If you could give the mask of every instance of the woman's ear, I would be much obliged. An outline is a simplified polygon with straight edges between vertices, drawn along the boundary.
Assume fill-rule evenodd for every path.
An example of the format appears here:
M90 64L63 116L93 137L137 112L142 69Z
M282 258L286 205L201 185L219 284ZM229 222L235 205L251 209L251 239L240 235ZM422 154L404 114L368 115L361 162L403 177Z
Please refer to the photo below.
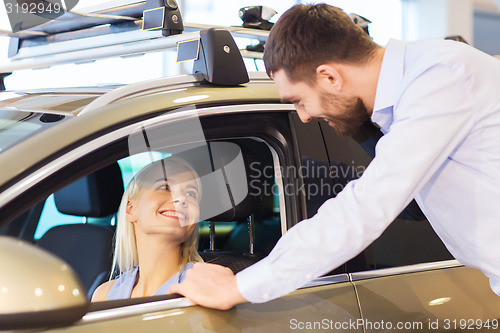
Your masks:
M342 91L343 85L343 78L335 63L330 64L323 64L317 67L316 72L316 80L317 84L327 91L334 93L336 92L338 93Z
M135 201L133 200L129 200L127 201L126 212L126 217L128 221L133 222L137 222L137 219L135 215Z

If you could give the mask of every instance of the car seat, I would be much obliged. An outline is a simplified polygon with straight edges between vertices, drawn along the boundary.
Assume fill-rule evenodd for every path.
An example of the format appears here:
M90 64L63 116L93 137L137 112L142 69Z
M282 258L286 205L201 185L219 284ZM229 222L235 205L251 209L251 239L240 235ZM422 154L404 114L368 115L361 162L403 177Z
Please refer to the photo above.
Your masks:
M249 266L262 257L252 254L252 240L245 254L234 251L221 251L216 249L214 222L247 222L252 227L254 213L261 211L263 200L263 192L254 187L249 186L251 181L257 179L262 172L258 172L257 167L263 165L251 163L257 162L245 147L232 142L208 142L207 146L175 154L188 161L197 171L200 176L202 185L202 198L200 204L201 219L209 221L210 229L210 248L199 253L206 262L219 264L228 267L235 273ZM246 241L253 239L252 234L247 234Z
M252 253L257 257L267 256L281 236L281 222L279 211L275 211L275 203L278 198L274 176L274 166L272 154L265 143L247 139L239 143L246 160L247 166L250 172L248 176L250 180L250 191L256 193L260 193L258 205L255 207L253 212L254 222L253 226L249 226L247 221L241 219L234 228L223 245L222 249L226 251L233 251L242 253L249 252L250 245L249 228L254 228L252 229L254 241Z
M40 238L37 245L57 255L69 264L80 278L83 284L87 288L89 299L97 287L107 278L112 264L112 251L114 232L113 227L87 223L82 224L65 224L56 226L50 229ZM119 166L116 162L110 165L84 177L67 186L54 194L55 203L58 210L64 214L80 216L87 218L92 217L105 217L116 213L118 209L124 190L121 171Z

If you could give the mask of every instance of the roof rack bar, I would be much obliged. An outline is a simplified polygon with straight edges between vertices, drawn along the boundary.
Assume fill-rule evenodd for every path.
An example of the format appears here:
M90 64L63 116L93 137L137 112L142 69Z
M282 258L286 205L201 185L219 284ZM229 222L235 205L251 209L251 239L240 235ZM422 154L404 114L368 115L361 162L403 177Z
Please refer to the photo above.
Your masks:
M97 49L87 48L81 50L47 55L34 58L28 58L12 61L8 64L4 66L0 65L0 73L24 69L32 69L49 67L55 65L71 63L83 63L115 56L123 56L148 52L164 50L170 48L175 48L178 42L183 40L199 38L200 32L193 32L184 34L171 36L167 38L158 38L149 40L147 43L140 42L134 43L133 42L109 46L102 46Z
M185 32L179 35L163 37L160 31L142 31L136 26L143 21L136 22L133 27L129 24L128 28L124 28L125 32L113 33L120 27L99 27L99 29L107 30L114 35L108 34L49 44L31 47L19 50L18 54L12 57L10 63L0 65L0 73L9 72L22 69L29 69L44 68L59 64L72 63L82 63L117 56L123 56L163 50L176 47L179 41L199 38L200 30L214 27L209 25L199 24L185 24ZM229 31L235 37L263 40L267 40L268 31L236 27L219 27ZM247 53L247 57L261 58L260 54Z
M17 54L10 57L13 60L17 60L67 52L73 52L88 49L94 49L105 46L141 41L148 41L154 38L164 38L159 31L141 31L142 20L132 22L128 22L111 25L101 26L83 30L55 35L50 37L36 38L24 41L26 47L21 47ZM267 40L268 31L236 27L221 27L210 25L185 23L185 32L193 32L213 27L218 28L222 28L231 32L233 37L248 38L255 39L261 41Z
M145 6L145 1L141 1L94 12L75 12L71 11L65 13L56 19L30 29L26 30L28 32L41 32L50 35L80 30L90 28L96 26L126 21L128 21L119 17L130 17L138 20L142 19L143 10ZM35 36L22 31L18 31L20 32L10 34L25 39L37 38ZM116 18L111 18L111 16L116 16ZM103 15L110 16L108 17L103 17Z
M157 31L152 31L144 32L140 30L141 21L137 22L130 22L113 25L102 26L86 30L55 35L52 39L41 42L36 39L27 40L28 43L27 47L20 48L17 54L9 58L14 61L24 59L63 53L80 51L88 49L95 49L101 47L127 43L147 40L161 37L161 33ZM109 37L113 34L113 38Z
M74 31L59 33L51 35L37 37L25 39L20 39L21 43L20 48L27 49L34 47L53 44L70 40L75 40L83 38L87 38L97 36L103 36L118 32L123 32L136 30L140 30L140 25L143 20L138 20L134 21L131 21L116 23L109 25L103 25Z

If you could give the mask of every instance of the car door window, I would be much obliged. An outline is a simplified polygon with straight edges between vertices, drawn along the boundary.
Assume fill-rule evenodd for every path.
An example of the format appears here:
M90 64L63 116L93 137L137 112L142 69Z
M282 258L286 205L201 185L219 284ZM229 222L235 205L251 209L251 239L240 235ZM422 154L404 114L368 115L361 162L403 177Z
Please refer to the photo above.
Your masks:
M434 262L453 259L453 257L433 230L429 222L421 212L414 200L408 207L395 219L378 239L372 243L371 247L373 251L373 255L374 259L373 268L385 268L403 266L421 263ZM363 167L367 167L366 162L372 160L366 151L357 143L350 138L350 146L352 150L355 163Z
M115 214L103 217L89 217L66 214L59 211L55 201L54 194L51 194L45 201L37 227L34 236L35 241L39 240L48 230L58 225L69 224L88 223L100 225L108 225L113 226L115 222ZM132 159L129 157L124 158L117 161L120 168L124 187L129 183L134 174L147 164L152 159L159 159L167 157L158 152L153 152L151 153L140 153L133 157L134 163L132 163Z
M363 258L361 265L348 266L348 271L355 271L404 266L413 264L448 260L453 258L419 209L417 204L413 201L384 232L380 237L376 240L359 256ZM331 127L324 124L320 124L325 137L325 141L330 155L345 155L347 148L352 159L351 163L361 175L371 161L374 154L373 148L381 134L372 137L373 143L361 145L351 138L339 138Z
M268 254L282 233L285 213L283 205L285 199L281 197L278 186L281 181L275 174L276 167L285 158L283 152L277 152L280 145L287 144L283 136L274 139L267 134L277 130L267 128L287 115L263 115L251 116L252 120L263 117L264 121L253 129L248 129L249 115L199 118L197 126L203 133L188 133L195 127L190 121L182 120L171 121L168 117L158 121L151 120L145 125L140 125L117 141L111 142L78 159L65 167L41 184L44 192L40 193L39 189L33 187L31 195L49 195L50 200L46 200L36 232L32 232L31 241L44 244L49 231L71 224L86 225L100 224L113 231L114 218L117 208L105 217L105 222L95 217L83 217L71 212L87 209L81 207L87 205L93 210L92 197L88 201L77 198L80 193L68 192L74 185L114 164L119 170L120 186L125 187L133 176L145 165L168 156L174 155L187 159L197 167L206 184L222 181L213 188L206 187L202 210L203 214L200 224L200 235L199 250L205 261L226 265L236 273ZM66 208L61 209L53 203L59 192L65 200L74 196L74 201L66 200ZM82 255L86 250L62 246L68 256ZM108 181L109 176L97 176L98 183ZM95 288L99 283L89 280L87 288ZM52 249L54 244L66 240L56 238L48 247ZM214 239L210 239L211 231L215 231ZM113 195L122 197L117 190ZM46 193L51 187L53 193ZM96 165L104 166L96 170ZM115 180L113 187L119 185ZM107 258L111 252L108 248Z
M300 156L300 165L298 170L287 170L287 172L297 172L303 181L302 188L300 192L304 197L307 210L307 214L303 218L309 218L316 214L319 207L328 199L335 196L337 192L342 189L336 186L339 184L338 179L331 178L331 169L329 165L328 157L321 133L319 129L319 125L317 120L313 120L305 124L299 119L298 115L295 112L290 114L291 122L295 131L297 140L298 152Z
M336 196L344 187L347 183L345 173L349 171L349 165L341 160L332 161L333 156L329 156L326 149L320 127L319 122L314 119L307 123L303 123L298 116L296 112L290 113L290 121L293 126L297 143L298 151L300 158L300 164L297 172L300 176L302 180L301 189L299 193L303 195L303 202L306 207L306 214L303 218L309 218L315 215L319 207L327 200ZM342 265L325 275L335 275L345 272L345 265ZM297 199L302 198L298 194Z

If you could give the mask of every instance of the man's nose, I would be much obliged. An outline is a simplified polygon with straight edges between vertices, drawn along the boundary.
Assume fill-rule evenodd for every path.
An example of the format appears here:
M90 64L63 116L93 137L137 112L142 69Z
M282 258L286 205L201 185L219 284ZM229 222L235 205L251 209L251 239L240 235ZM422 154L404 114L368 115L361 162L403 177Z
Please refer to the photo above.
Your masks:
M312 118L306 111L302 110L297 110L298 115L300 119L303 123L307 123L312 120Z

